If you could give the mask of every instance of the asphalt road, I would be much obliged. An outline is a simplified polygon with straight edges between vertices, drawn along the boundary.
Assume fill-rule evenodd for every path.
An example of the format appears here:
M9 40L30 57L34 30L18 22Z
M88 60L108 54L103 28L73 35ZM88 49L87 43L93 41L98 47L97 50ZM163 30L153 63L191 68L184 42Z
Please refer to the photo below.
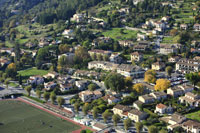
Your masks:
M21 93L26 93L26 91L24 89L20 88L9 87L7 88L8 87L2 84L0 84L0 97L5 97L3 96L12 94Z

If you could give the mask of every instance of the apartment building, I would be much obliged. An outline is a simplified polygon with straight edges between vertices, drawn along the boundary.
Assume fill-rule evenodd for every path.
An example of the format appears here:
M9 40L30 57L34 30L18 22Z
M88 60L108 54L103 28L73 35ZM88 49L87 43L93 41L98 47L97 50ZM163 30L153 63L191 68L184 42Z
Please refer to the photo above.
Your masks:
M179 71L183 73L198 72L200 69L200 61L198 60L196 60L183 58L179 60L176 64L176 71Z

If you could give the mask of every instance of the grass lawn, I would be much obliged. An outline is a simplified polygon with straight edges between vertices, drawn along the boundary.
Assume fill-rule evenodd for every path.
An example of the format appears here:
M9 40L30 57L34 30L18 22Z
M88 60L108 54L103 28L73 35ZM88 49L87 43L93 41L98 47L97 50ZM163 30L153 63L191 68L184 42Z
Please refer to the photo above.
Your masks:
M51 26L52 27L56 27L56 24L51 24L44 26L40 25L36 23L35 23L31 25L31 29L29 24L25 25L21 25L15 28L19 31L19 32L27 37L28 38L22 39L18 39L18 42L21 44L23 44L32 39L38 39L42 37L48 36L53 33L53 29L52 31L49 30Z
M20 86L19 85L15 83L11 82L10 84L9 82L9 86L16 87Z
M16 29L20 32L18 33L21 34L25 36L26 37L22 39L18 39L14 40L17 41L20 45L21 43L21 45L26 43L30 40L35 39L39 39L43 37L48 36L52 34L53 34L54 30L50 30L50 27L54 27L55 29L56 25L57 24L51 24L44 26L40 25L36 23L35 23L30 26L33 28L29 28L30 25L29 24L25 25L20 25L15 28ZM12 47L15 45L12 43L8 40L6 40L5 45L8 47Z
M30 76L39 75L43 76L44 75L48 73L48 71L46 70L38 70L38 69L34 67L29 69L18 71L18 74L22 76L24 80L25 79L26 79L30 77Z
M91 15L95 15L95 16L100 13L100 12L104 10L109 11L111 11L111 9L115 9L116 6L117 8L120 4L120 1L118 0L113 0L109 1L107 4L103 4L104 2L103 1L98 4L95 6L91 7L88 9L88 13ZM104 19L106 18L101 18Z
M137 36L138 31L128 30L124 29L122 34L121 32L120 34L120 30L123 28L113 28L112 30L108 30L104 32L102 32L103 35L107 37L110 37L115 40L124 40L136 38Z
M187 114L186 117L191 119L198 120L200 123L200 110L192 113Z
M164 37L162 43L177 43L177 42L179 38L179 36L167 36L169 37Z
M29 105L18 101L0 101L0 129L1 133L9 133L13 132L18 133L69 133L80 128L79 126L67 121L61 119Z
M143 58L146 59L147 59L154 56L153 54L143 54Z
M123 55L125 56L127 60L131 60L131 55L127 54L129 55Z
M20 39L18 40L17 40L19 44L24 44L28 42L30 40L28 39Z

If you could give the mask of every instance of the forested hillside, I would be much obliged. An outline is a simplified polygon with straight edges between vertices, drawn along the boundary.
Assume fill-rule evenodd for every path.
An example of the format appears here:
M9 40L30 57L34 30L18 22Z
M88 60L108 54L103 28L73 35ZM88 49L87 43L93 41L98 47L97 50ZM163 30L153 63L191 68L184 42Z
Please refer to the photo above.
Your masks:
M4 24L5 28L9 22L13 19L15 19L16 22L20 20L23 16L27 14L29 10L40 3L44 2L42 1L44 0L0 0L0 7L1 5L0 12L0 26L1 28Z
M43 3L38 5L29 11L34 14L38 14L38 18L37 21L41 24L46 24L51 23L55 20L59 20L60 19L65 20L70 18L77 10L80 11L92 6L93 6L97 4L103 0L60 0L48 0Z
M5 0L0 0L0 7L1 5L0 12L0 27L6 27L10 26L8 25L11 20L15 20L15 22L22 23L26 23L29 19L29 21L33 19L33 18L37 18L37 21L41 24L46 24L51 23L60 19L66 20L67 19L73 15L77 10L82 10L95 5L101 1L103 0Z

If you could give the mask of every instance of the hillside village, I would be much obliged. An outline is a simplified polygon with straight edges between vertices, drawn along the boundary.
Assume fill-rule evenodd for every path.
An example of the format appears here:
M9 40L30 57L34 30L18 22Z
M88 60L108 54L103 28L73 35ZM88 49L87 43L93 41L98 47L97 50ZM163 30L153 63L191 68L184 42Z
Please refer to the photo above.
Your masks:
M125 132L152 133L183 132L200 133L200 22L200 3L198 0L170 1L157 1L152 5L146 0L107 0L94 6L82 11L77 11L70 19L51 24L42 25L35 21L15 25L10 32L4 36L4 41L0 41L0 86L6 88L5 92L0 93L1 100L10 96L15 97L22 95L23 97L48 106L57 110L65 110L66 115L72 120L92 128L99 132L117 132L121 133ZM148 14L151 8L155 8L153 14ZM143 10L145 14L136 14ZM21 94L21 89L26 94ZM63 100L56 100L59 98Z

